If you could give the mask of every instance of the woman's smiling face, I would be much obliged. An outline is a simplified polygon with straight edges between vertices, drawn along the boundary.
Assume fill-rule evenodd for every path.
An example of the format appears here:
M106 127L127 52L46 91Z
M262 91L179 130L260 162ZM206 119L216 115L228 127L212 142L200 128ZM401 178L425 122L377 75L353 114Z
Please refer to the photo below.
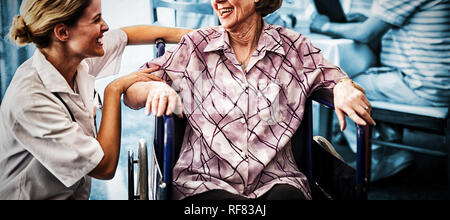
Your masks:
M70 27L70 36L68 44L70 48L74 53L83 58L104 56L104 52L103 45L102 41L103 35L109 29L107 25L102 18L101 7L101 0L92 0L89 6L85 10L82 16L79 20L74 26Z
M260 0L254 1L256 0L211 0L211 4L218 16L222 26L227 30L233 30L243 23L250 17L256 15L255 2L258 2Z

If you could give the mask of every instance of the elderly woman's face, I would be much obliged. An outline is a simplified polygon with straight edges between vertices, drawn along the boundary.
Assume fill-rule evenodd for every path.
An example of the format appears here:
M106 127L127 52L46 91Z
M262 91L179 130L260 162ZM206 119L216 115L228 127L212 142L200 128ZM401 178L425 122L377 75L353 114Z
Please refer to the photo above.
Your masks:
M216 12L222 25L226 29L232 29L238 25L243 22L252 15L256 15L255 6L255 0L212 0L211 1L212 6Z

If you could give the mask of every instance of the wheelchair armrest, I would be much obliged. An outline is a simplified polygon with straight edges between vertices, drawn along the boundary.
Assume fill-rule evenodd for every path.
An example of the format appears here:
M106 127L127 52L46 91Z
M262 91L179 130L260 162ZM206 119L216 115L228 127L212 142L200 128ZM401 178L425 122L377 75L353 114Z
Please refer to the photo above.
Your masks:
M333 94L332 90L326 89L321 89L317 91L311 96L312 100L317 102L329 108L334 110L334 105Z
M371 151L371 147L370 138L371 133L370 131L371 127L369 125L365 126L356 125L357 129L357 159L356 178L356 182L359 199L367 199L368 184L370 180ZM326 89L322 89L315 92L311 98L312 100L333 110L334 108L333 94L332 90Z

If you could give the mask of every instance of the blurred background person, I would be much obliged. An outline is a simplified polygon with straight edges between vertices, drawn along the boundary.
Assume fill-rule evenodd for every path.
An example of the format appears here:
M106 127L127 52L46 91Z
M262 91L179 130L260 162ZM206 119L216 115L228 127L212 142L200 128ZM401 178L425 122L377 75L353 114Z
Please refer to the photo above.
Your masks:
M365 89L370 101L380 101L421 106L449 106L450 100L450 43L450 2L446 0L376 0L373 4L369 17L358 22L346 23L332 23L327 17L320 15L316 16L311 24L311 31L342 38L352 39L358 42L369 44L381 40L380 67L371 68L362 73L351 76L354 81L362 85ZM393 175L407 167L414 161L414 157L410 152L388 148L374 146L372 166L372 180L376 181ZM376 128L383 139L387 139L391 141L400 140L402 134L400 129L387 124L378 124ZM356 141L354 137L355 129L350 123L344 134L353 151L356 152Z

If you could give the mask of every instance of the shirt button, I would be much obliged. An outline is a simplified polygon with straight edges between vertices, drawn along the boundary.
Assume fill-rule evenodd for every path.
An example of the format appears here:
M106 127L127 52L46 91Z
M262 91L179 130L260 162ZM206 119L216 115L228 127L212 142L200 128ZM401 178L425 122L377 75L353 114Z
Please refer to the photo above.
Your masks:
M245 124L246 122L245 118L241 118L240 121L240 123Z
M247 158L247 154L243 151L242 153L241 151L241 157L243 158Z

